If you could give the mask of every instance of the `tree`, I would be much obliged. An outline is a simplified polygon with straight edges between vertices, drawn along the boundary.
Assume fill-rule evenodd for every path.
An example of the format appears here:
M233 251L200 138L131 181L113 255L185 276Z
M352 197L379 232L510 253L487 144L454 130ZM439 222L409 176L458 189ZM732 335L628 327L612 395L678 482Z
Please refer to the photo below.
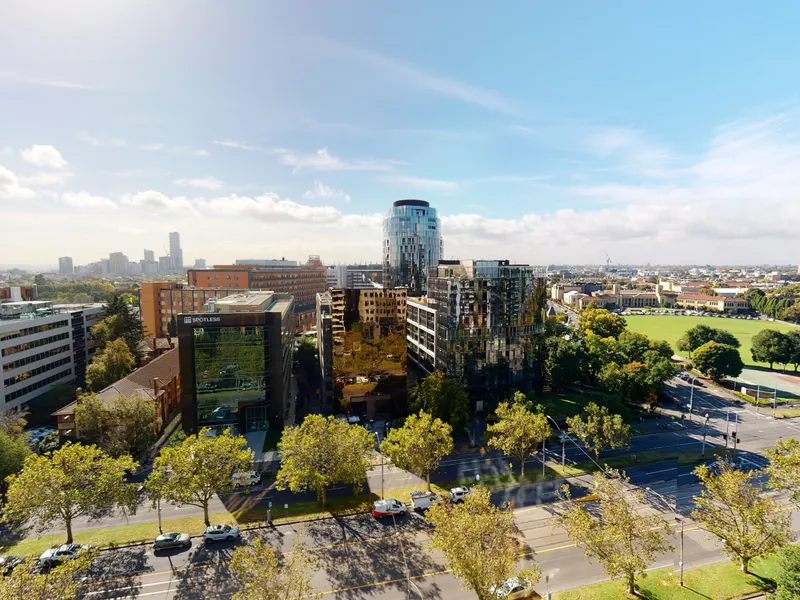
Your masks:
M440 503L430 507L427 514L428 521L434 526L432 548L443 552L454 575L462 580L462 584L476 594L479 600L499 600L497 588L514 574L518 554L522 546L519 539L520 533L514 521L513 514L508 504L500 509L492 503L489 489L479 487L466 496L462 504ZM540 579L541 569L536 565L515 575L532 587Z
M276 478L276 488L289 489L293 492L315 491L323 509L326 505L328 488L338 482L350 484L359 490L367 478L367 471L371 466L371 454L375 446L375 438L362 426L340 421L332 416L308 415L301 425L285 429L278 447L282 455L282 462Z
M95 446L67 443L63 447L49 454L27 456L21 473L8 477L9 485L5 509L11 518L22 521L31 521L40 532L55 523L60 523L66 528L67 543L73 542L72 525L75 518L82 516L98 518L107 511L117 506L131 510L134 505L135 486L126 483L125 474L133 470L138 464L128 456L113 458Z
M100 446L109 439L112 418L110 406L101 398L95 394L82 394L78 399L75 411L75 422L79 437L83 442Z
M552 337L545 340L545 348L546 356L544 366L545 374L550 385L553 390L563 389L566 385L581 380L581 366L583 358L583 352L578 344L560 337Z
M86 370L86 381L89 388L93 391L100 391L115 382L125 377L132 372L136 364L136 360L124 340L118 339L109 343L103 351L95 355L91 363Z
M770 486L776 489L789 491L792 502L800 505L800 441L794 438L786 438L777 440L776 448L769 448L764 452L769 461L766 471L770 477Z
M14 435L0 429L0 496L5 485L5 481L8 476L18 473L23 466L26 457L30 454L30 450L23 435Z
M627 324L624 318L603 308L590 307L581 311L578 321L578 328L585 333L599 336L605 338L607 337L618 338L626 328Z
M607 448L619 448L625 446L629 441L631 435L630 428L623 420L620 414L610 414L606 406L601 407L591 401L585 408L583 418L579 415L567 418L567 423L570 431L588 447L598 459L600 453Z
M644 356L651 348L651 343L649 339L645 334L633 332L626 330L620 334L616 344L616 349L625 356L627 362L644 362Z
M469 413L469 398L461 382L445 377L443 372L438 370L417 383L411 390L410 397L411 401L411 408L413 412L423 410L438 418L450 424L454 430L459 431L466 425Z
M43 286L47 283L46 279L44 275L40 273L41 274L36 274L34 278L34 284L37 286Z
M800 365L800 331L796 330L791 330L785 334L788 342L789 349L787 361L788 363L793 364L795 373ZM800 307L800 301L796 306Z
M772 497L764 496L757 482L758 472L742 472L726 460L717 474L702 464L694 470L704 488L700 495L694 497L696 509L692 511L692 518L702 523L709 532L720 539L725 553L733 559L738 559L742 572L749 573L749 564L752 559L778 550L790 542L792 537L791 520L787 514L781 511Z
M317 568L317 559L301 546L295 545L292 552L282 555L262 538L257 538L252 544L241 546L234 551L230 562L230 566L241 590L233 595L232 600L298 600L311 597L311 578Z
M738 349L729 345L719 343L715 341L710 341L695 350L692 360L696 368L713 379L717 380L723 377L736 377L741 374L744 365Z
M73 600L78 598L81 585L80 577L89 571L94 555L93 551L85 551L74 559L65 561L43 573L36 569L36 558L30 558L7 575L0 573L0 600L18 600L22 598L29 600Z
M91 328L92 339L98 344L100 348L104 348L109 343L117 339L121 338L124 332L124 325L122 317L118 315L110 315L105 317L97 324Z
M128 454L139 457L157 441L160 419L155 401L143 394L135 393L127 397L119 394L111 404L94 394L84 394L79 398L75 411L75 421L79 437L84 442L95 444L114 457Z
M143 338L143 326L141 321L132 308L132 304L125 301L124 297L115 293L109 300L106 306L105 317L114 316L119 316L122 321L122 339L124 339L131 353L134 357L138 356L138 344Z
M531 412L524 404L501 402L495 412L498 422L488 425L487 430L490 435L488 442L489 446L500 450L506 454L514 457L520 463L520 476L524 475L524 464L527 457L535 453L537 446L546 440L552 432L546 417L542 412Z
M644 500L643 492L628 485L628 478L622 473L611 470L594 476L594 493L598 498L598 507L587 511L586 504L573 500L568 486L564 485L562 489L567 501L565 510L554 519L554 524L563 528L576 545L583 546L587 557L598 561L604 570L611 578L624 577L629 593L635 594L635 577L644 572L653 561L656 554L674 550L667 540L671 528L660 514L640 514L637 510Z
M784 363L790 362L791 356L791 351L790 342L786 335L779 331L771 329L766 329L759 332L753 336L752 341L751 353L754 361L768 363L771 370L775 362Z
M168 323L168 335L171 337L177 337L178 333L178 328L177 319L175 314L173 314L170 319Z
M795 300L793 304L786 308L783 316L785 320L795 322L800 322L800 300Z
M426 479L428 491L431 491L431 473L436 469L443 458L453 451L452 426L433 416L421 410L419 415L410 415L402 427L391 429L387 437L381 445L381 451L388 456L397 468L408 470L417 475Z
M740 348L740 341L732 334L725 330L715 328L705 325L698 325L686 331L676 342L676 346L679 351L692 353L698 348L711 341L732 346L735 348Z
M208 437L209 429L202 429L198 434L190 435L179 446L164 447L154 461L153 470L145 485L154 497L164 499L179 505L189 505L203 508L205 525L210 526L208 510L209 501L219 490L232 488L232 474L248 470L253 466L253 452L247 446L247 440L242 436L233 436L227 429L221 434Z
M794 545L790 545L783 549L780 558L780 570L777 577L777 588L775 594L769 597L773 600L795 600L800 597L800 547Z

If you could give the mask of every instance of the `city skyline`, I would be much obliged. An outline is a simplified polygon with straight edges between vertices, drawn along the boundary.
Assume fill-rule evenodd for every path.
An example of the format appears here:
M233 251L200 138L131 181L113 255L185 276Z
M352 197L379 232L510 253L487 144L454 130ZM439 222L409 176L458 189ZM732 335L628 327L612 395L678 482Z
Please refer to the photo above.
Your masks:
M798 263L795 233L800 225L800 126L797 83L787 76L799 56L793 29L800 7L785 4L767 12L745 2L651 6L609 5L541 6L512 1L499 11L472 10L456 4L383 6L353 1L337 7L300 2L275 6L249 1L228 6L179 0L167 7L153 1L107 3L85 0L81 11L54 4L44 13L23 2L9 2L0 25L0 90L8 108L0 116L0 264L55 265L64 254L80 265L112 250L138 257L146 247L161 255L167 233L180 230L185 265L202 256L219 265L239 258L322 255L326 263L381 262L382 221L394 200L419 197L439 209L446 259L506 257L520 263L604 263L606 250L615 263ZM29 244L32 225L44 243ZM414 45L401 42L414 30Z

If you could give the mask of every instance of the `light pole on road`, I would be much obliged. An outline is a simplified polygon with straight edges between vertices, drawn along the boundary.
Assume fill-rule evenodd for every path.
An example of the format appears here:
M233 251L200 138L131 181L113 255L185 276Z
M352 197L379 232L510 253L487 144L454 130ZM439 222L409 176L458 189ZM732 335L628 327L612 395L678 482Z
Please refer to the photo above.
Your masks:
M376 439L376 447L381 457L381 499L384 500L384 462L385 464L384 456L380 452L379 438L379 434L376 430L376 432L372 432Z
M696 376L692 376L692 379L690 385L690 389L689 412L689 421L692 422L693 402L693 397L695 385Z
M684 554L684 517L678 513L677 506L674 506L668 502L664 496L647 486L646 491L651 493L658 497L667 507L673 513L675 517L681 525L680 534L680 553L679 557L680 579L680 586L684 587L684 564L683 560Z
M706 455L705 454L706 438L709 419L710 418L708 413L706 413L705 416L705 420L703 434L702 452L702 456Z

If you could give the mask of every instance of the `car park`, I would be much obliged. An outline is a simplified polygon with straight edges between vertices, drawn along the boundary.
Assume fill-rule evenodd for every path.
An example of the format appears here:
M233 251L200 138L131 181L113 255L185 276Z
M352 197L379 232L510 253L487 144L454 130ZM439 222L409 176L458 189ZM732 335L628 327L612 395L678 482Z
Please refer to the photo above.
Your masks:
M451 488L449 496L452 503L459 503L464 501L468 493L472 491L472 488L461 486L457 487Z
M240 531L237 526L225 525L213 525L206 529L203 535L204 542L225 541L229 541L240 538Z
M191 541L189 534L185 533L169 532L158 536L154 541L153 550L155 551L179 548L185 549L190 547Z
M407 508L405 504L395 499L389 498L390 499L376 500L373 505L373 509L372 513L374 518L380 518L394 516L398 516L407 514Z
M442 503L443 499L441 495L432 492L420 491L414 491L410 493L412 508L415 512L422 513L434 504Z
M535 592L530 582L517 578L511 578L502 583L500 586L490 588L490 593L499 600L515 600L541 598L541 596Z
M232 482L234 487L245 487L260 484L262 475L259 471L249 471L247 472L234 473L232 476Z
M88 550L90 546L71 543L48 549L39 556L39 562L43 564L57 564L63 561L75 558L82 552Z

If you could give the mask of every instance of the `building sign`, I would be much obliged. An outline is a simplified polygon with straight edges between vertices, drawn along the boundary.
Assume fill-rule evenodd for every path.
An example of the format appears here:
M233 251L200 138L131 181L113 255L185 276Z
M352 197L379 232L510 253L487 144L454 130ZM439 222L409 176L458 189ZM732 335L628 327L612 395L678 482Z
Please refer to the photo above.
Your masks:
M184 316L184 324L190 324L213 323L218 323L222 320L219 316L214 317L190 316Z

